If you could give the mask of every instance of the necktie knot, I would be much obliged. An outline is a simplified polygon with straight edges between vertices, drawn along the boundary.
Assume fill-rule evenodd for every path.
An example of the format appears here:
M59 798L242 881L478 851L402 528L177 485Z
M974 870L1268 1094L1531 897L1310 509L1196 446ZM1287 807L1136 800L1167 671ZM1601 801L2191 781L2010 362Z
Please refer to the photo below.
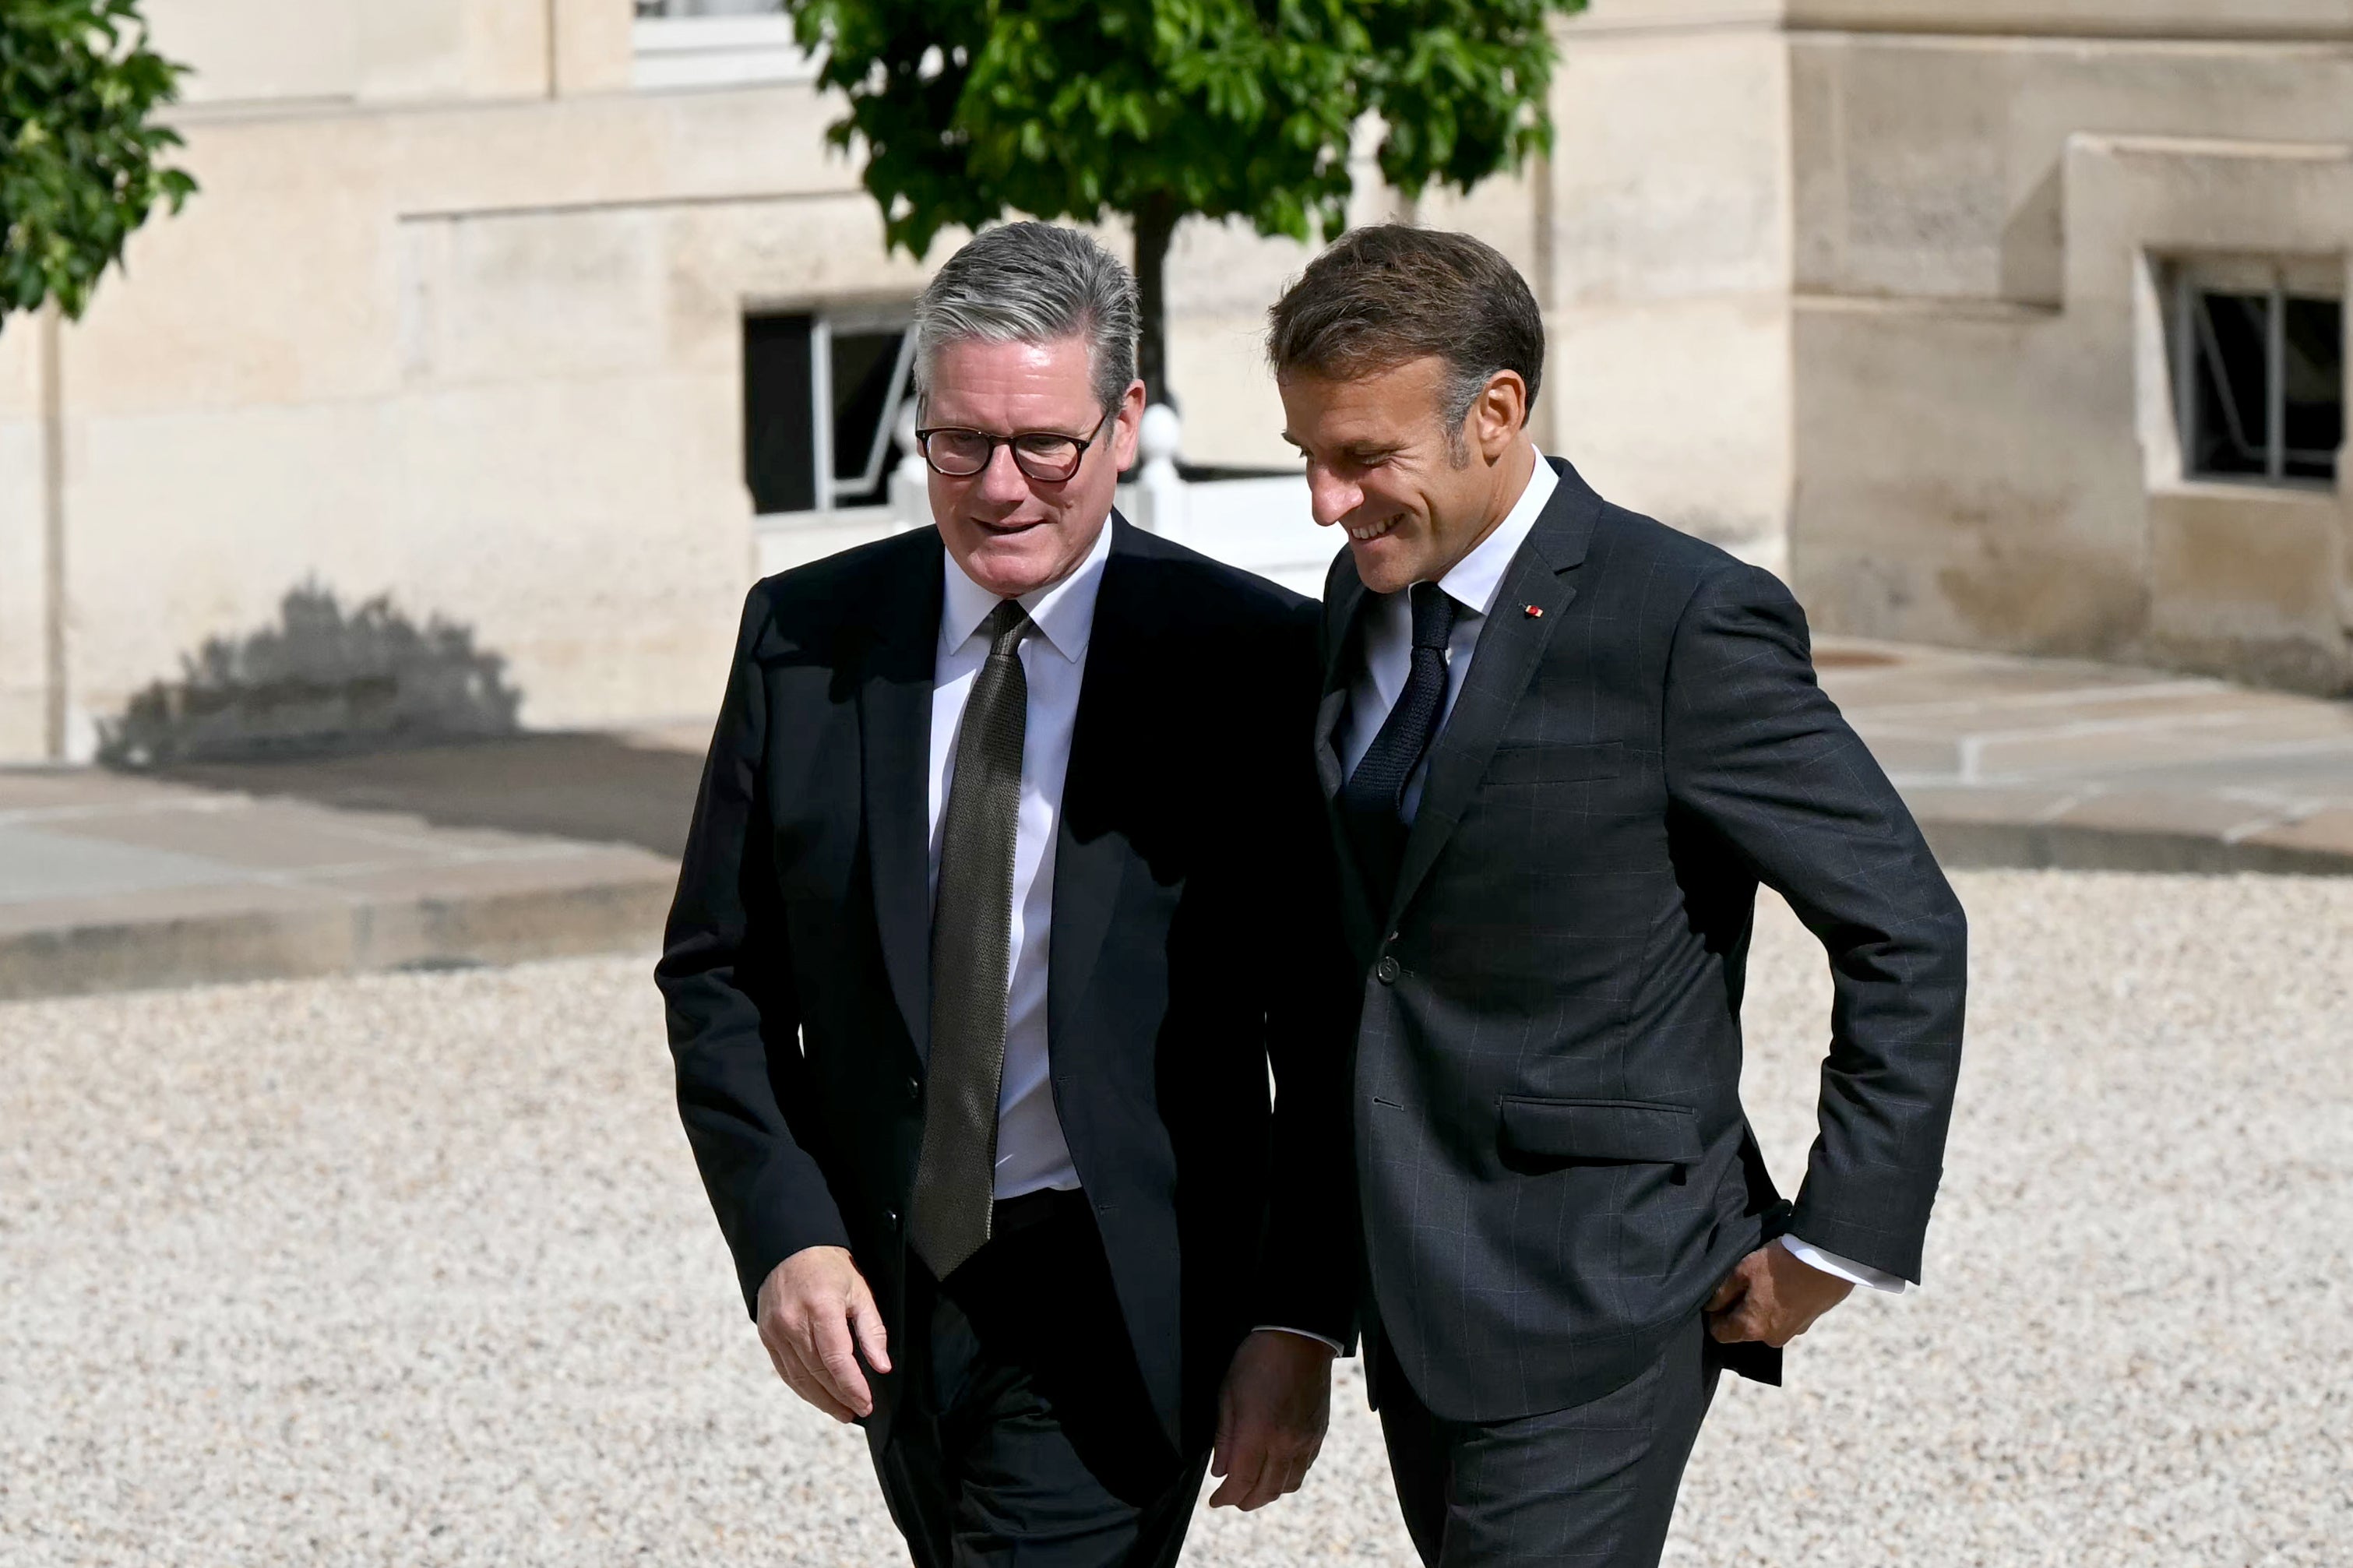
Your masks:
M992 658L1015 652L1022 637L1032 626L1027 612L1017 599L1003 599L983 623L981 630L990 640Z
M1443 652L1450 640L1458 608L1453 599L1433 581L1414 584L1409 591L1412 644L1416 651L1432 650Z

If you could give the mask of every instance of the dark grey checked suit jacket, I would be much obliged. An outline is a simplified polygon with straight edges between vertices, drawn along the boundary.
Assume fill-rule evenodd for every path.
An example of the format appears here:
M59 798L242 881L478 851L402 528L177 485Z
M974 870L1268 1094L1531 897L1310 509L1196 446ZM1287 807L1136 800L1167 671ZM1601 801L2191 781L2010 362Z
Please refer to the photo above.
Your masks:
M1565 463L1558 490L1510 567L1431 759L1392 906L1373 910L1349 861L1345 918L1365 977L1352 1104L1368 1268L1367 1335L1383 1335L1427 1405L1444 1419L1494 1422L1583 1403L1631 1380L1744 1254L1780 1225L1836 1254L1916 1280L1949 1118L1962 1036L1966 935L1963 913L1896 792L1814 681L1804 615L1778 580L1689 536L1603 502ZM1744 968L1758 883L1778 889L1827 948L1837 985L1816 1141L1793 1208L1773 1192L1738 1100ZM1324 690L1315 743L1327 799L1342 782L1333 734L1360 659L1365 592L1344 549L1326 582Z

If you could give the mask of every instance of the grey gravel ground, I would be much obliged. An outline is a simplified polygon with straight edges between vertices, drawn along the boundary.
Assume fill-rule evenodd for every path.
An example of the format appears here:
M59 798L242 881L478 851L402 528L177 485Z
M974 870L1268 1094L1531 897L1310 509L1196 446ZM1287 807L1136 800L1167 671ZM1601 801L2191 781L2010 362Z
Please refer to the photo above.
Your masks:
M0 1007L0 1563L57 1564L885 1563L901 1560L866 1476L861 1440L793 1404L753 1341L673 1117L648 964L633 958L465 973L275 984ZM1727 1385L1696 1455L1669 1561L1678 1564L2316 1564L2353 1563L2353 883L1999 873L1960 877L1978 953L1970 1055L1925 1295L1852 1300L1795 1351L1788 1390ZM1346 1374L1325 1459L1300 1496L1257 1516L1205 1519L1187 1559L1199 1564L1411 1562L1385 1489L1377 1432ZM1817 950L1778 906L1760 935L1751 1001L1751 1102L1778 1170L1800 1168L1827 1002Z

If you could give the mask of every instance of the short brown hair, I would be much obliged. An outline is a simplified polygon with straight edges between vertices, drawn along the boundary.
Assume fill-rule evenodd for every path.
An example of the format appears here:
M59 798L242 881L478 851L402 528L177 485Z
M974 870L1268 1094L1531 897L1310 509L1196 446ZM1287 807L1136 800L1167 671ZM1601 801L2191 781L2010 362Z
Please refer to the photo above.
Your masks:
M1498 250L1468 234L1388 224L1350 230L1315 259L1271 309L1268 354L1278 376L1298 369L1330 377L1382 370L1430 355L1441 358L1450 369L1442 409L1451 439L1456 437L1472 405L1493 375L1508 368L1523 379L1532 408L1540 381L1546 342L1541 313L1525 281Z

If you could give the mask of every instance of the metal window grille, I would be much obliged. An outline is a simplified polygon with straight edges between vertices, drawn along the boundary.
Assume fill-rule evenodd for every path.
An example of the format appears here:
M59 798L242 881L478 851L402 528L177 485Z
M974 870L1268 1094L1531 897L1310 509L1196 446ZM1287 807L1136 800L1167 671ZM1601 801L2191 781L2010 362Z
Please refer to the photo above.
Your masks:
M2294 291L2281 270L2274 268L2216 278L2185 268L2177 281L2173 303L2174 371L2186 476L2274 483L2335 482L2345 433L2345 323L2342 300Z

